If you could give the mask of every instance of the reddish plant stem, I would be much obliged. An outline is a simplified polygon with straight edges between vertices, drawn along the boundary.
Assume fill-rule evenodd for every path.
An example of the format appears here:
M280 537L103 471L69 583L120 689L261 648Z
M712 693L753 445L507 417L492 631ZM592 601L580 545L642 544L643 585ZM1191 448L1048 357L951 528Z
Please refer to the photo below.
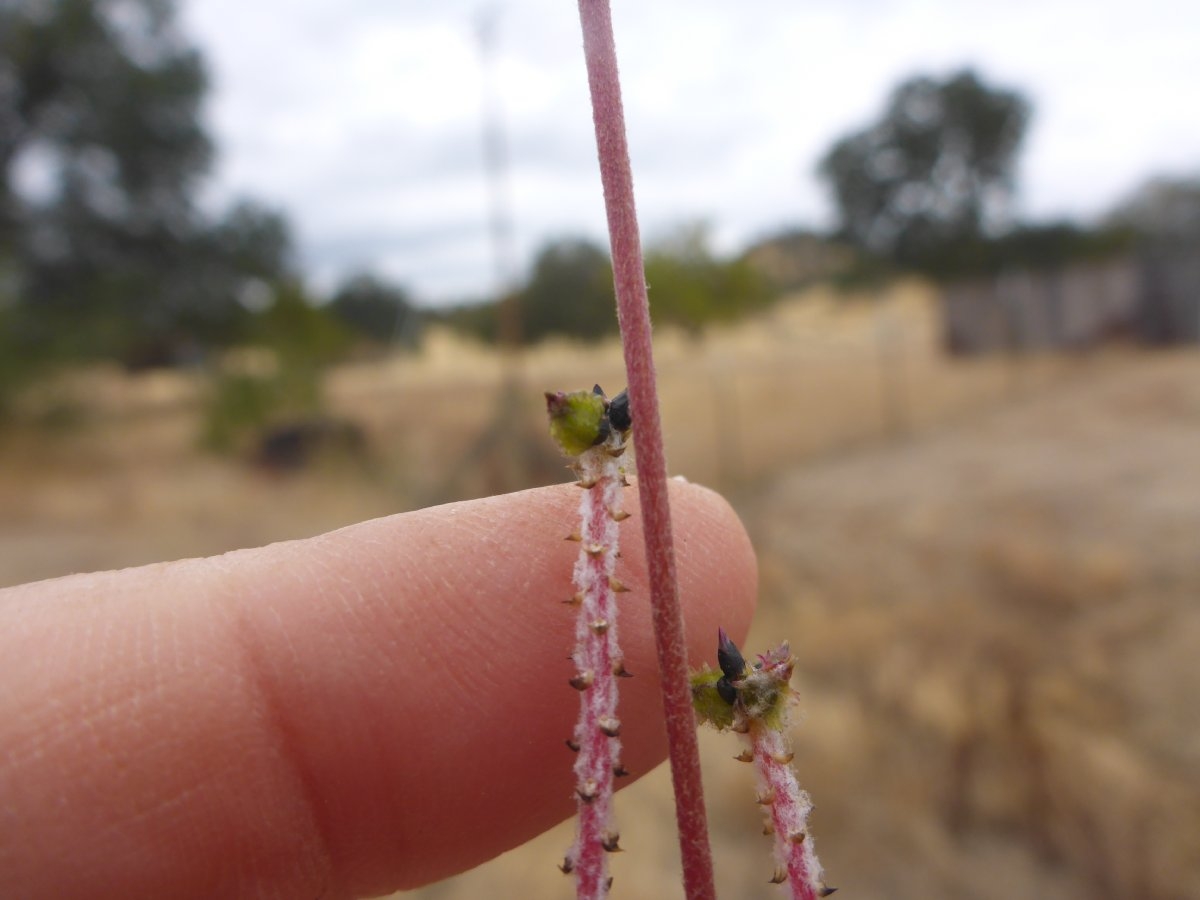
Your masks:
M622 336L632 416L637 432L638 487L641 500L653 621L660 674L686 897L690 900L716 900L703 794L694 714L692 710L685 637L679 599L666 478L666 464L657 396L648 301L625 127L609 0L578 0L602 181L610 237L619 323Z

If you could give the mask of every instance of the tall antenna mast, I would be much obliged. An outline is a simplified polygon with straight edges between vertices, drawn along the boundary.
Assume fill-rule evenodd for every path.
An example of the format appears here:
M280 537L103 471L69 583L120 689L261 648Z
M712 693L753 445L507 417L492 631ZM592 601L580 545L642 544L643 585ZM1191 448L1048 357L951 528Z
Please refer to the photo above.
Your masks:
M477 20L477 33L479 42L483 80L483 133L484 159L489 192L489 231L492 248L494 275L494 288L498 301L498 328L501 347L509 351L515 350L520 340L520 315L515 291L516 277L514 234L510 202L508 153L495 68L495 54L500 7L492 6L481 10Z

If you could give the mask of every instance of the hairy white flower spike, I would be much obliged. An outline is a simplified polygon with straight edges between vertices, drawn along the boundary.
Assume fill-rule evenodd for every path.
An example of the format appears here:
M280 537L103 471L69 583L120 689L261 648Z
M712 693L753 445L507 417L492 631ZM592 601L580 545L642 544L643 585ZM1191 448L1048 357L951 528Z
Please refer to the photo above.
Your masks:
M706 668L692 675L693 706L700 722L722 730L731 730L742 735L750 745L734 759L754 764L758 782L756 799L767 815L762 833L773 836L776 866L770 883L787 885L789 900L816 900L833 894L836 889L824 885L821 867L808 832L807 820L813 806L807 793L800 788L790 764L794 756L785 737L789 713L795 701L790 681L795 661L786 643L760 656L754 664L747 664L739 649L722 629L718 641L718 672Z
M580 502L580 528L568 537L581 544L573 575L576 591L570 602L578 608L575 648L572 657L577 670L568 683L581 693L580 716L568 747L577 754L574 768L578 806L577 837L559 869L574 876L579 900L600 900L608 895L612 882L607 870L607 854L620 851L617 831L612 824L613 778L629 774L620 761L620 721L617 715L617 679L627 676L618 641L616 594L630 590L614 573L619 553L619 524L629 516L621 507L621 492L626 483L622 461L632 424L624 391L610 401L597 385L592 391L546 393L551 432L565 454L575 457L572 468L583 491Z

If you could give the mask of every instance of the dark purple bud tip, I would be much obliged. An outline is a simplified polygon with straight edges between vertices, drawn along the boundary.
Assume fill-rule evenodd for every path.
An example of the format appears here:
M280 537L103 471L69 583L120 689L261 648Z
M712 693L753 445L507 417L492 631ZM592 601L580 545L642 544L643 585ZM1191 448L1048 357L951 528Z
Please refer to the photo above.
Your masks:
M605 393L599 384L594 384L593 389L593 393L601 397L606 397Z
M727 677L722 676L714 685L718 694L727 704L732 705L738 700L738 691L730 682Z
M719 628L719 636L717 657L719 666L725 678L732 682L739 680L745 675L746 663L739 649L729 637L723 628Z
M612 426L622 433L630 430L632 423L629 401L628 391L624 390L611 400L608 407L608 419Z

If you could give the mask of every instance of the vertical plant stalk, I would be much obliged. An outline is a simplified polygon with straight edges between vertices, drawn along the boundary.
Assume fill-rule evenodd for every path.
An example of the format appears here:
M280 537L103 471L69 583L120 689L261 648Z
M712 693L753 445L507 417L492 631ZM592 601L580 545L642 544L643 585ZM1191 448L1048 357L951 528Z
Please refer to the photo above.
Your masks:
M613 264L614 280L632 415L638 426L638 488L641 501L652 614L675 799L685 892L688 900L715 900L711 852L709 844L694 716L691 706L686 647L678 590L666 477L666 466L657 396L648 302L625 127L609 0L578 0Z
M770 883L787 884L789 900L819 900L837 891L824 885L822 868L816 856L807 823L812 804L808 794L801 789L790 766L793 757L786 736L790 710L796 699L790 684L795 662L786 642L764 654L751 666L747 665L739 649L722 629L719 633L718 648L719 672L705 668L691 676L691 691L698 720L721 731L731 730L742 735L751 746L735 758L755 765L758 783L757 801L768 813L763 833L773 835L777 867Z
M568 746L578 754L574 768L578 809L576 839L560 867L564 873L574 873L578 900L601 900L607 896L613 880L608 876L607 854L620 850L618 833L611 820L615 777L627 774L620 760L617 679L627 675L618 641L616 593L627 590L614 574L619 550L619 523L630 516L621 506L621 491L628 483L619 459L624 455L630 425L627 395L621 394L610 403L598 386L591 392L546 394L552 434L565 453L576 458L572 465L583 491L580 503L580 529L567 537L581 544L573 575L575 592L568 602L578 607L575 648L572 657L577 670L568 683L580 692L580 716Z

